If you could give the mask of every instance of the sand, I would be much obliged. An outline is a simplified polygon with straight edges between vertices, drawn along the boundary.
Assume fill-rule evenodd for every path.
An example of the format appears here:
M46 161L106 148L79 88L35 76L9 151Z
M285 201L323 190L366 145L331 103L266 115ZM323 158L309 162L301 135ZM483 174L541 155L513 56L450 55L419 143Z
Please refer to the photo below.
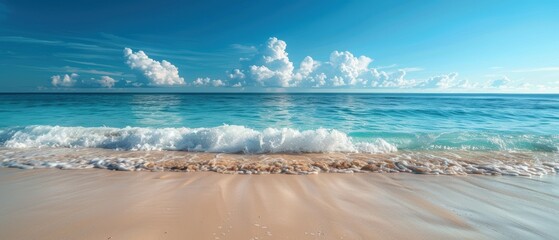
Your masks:
M554 175L537 178L498 176L431 176L402 173L388 174L373 173L300 175L234 175L198 172L121 172L96 169L82 170L64 170L50 169L28 170L0 168L0 239L554 239L559 235L559 177Z

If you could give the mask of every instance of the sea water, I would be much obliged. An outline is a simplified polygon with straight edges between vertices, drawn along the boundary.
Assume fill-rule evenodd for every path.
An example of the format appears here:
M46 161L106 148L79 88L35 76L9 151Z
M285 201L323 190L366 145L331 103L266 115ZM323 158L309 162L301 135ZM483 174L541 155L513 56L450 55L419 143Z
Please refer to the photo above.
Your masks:
M22 168L55 167L73 168L118 166L123 170L162 169L189 170L187 163L196 163L195 170L215 170L215 162L224 160L221 172L293 172L297 173L335 171L417 172L438 174L477 173L527 175L552 173L558 169L559 133L559 95L447 94L297 94L280 93L242 94L124 94L0 94L0 156L3 166L14 166ZM243 169L247 162L264 165L251 170ZM305 169L296 169L293 164L306 162ZM340 162L351 162L346 167L338 166ZM279 168L271 171L274 164ZM326 162L326 167L317 166Z

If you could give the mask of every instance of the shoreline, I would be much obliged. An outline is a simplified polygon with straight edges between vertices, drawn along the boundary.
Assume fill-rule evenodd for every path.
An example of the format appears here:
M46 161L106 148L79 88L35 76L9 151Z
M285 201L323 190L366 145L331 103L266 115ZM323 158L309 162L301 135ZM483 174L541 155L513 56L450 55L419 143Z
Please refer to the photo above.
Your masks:
M95 148L0 148L0 167L5 167L25 169L46 168L73 169L85 169L94 168L124 171L159 171L182 172L214 172L230 174L289 174L300 175L326 173L364 173L368 172L381 173L412 173L434 175L487 175L532 176L553 175L559 172L559 153L551 152L468 151L464 150L432 151L401 151L386 153L351 153L337 152L315 153L270 153L246 154L173 151L131 151Z
M0 239L7 239L277 239L507 239L511 238L530 239L550 239L558 235L559 193L559 177L552 175L539 178L474 176L443 176L408 174L388 174L384 173L296 175L275 174L271 175L233 175L205 172L123 172L94 169L61 171L56 169L25 170L0 168Z

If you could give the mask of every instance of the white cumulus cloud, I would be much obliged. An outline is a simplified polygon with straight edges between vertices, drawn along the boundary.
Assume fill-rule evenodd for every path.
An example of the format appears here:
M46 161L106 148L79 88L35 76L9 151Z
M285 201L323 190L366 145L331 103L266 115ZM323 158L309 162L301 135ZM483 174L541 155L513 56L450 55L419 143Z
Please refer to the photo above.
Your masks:
M79 75L75 73L70 73L72 74L56 75L52 76L51 79L51 84L55 87L73 87L76 83L79 76Z
M98 79L94 78L80 80L81 77L75 73L68 74L60 75L55 75L51 77L51 85L55 87L66 87L89 88L96 88L100 87L111 88L115 86L118 81L108 76L102 76Z
M454 88L467 87L467 81L461 81L457 79L458 75L459 74L454 72L454 73L445 74L437 76L432 77L424 81L418 83L416 87L425 88L440 88L444 89L449 88Z
M193 85L197 87L205 86L222 87L227 85L225 82L219 79L213 80L209 78L198 78L192 82Z
M110 88L114 87L117 81L114 79L108 76L103 76L99 79L95 81L99 84L99 85L103 87Z
M456 80L457 74L436 76L426 80L406 79L407 70L414 71L423 70L418 68L405 68L390 72L371 67L372 58L363 55L357 56L348 51L333 51L327 61L318 61L307 55L296 68L290 59L287 50L287 45L285 41L272 37L264 45L259 48L253 57L242 61L246 66L241 69L235 69L228 73L228 77L235 86L289 87L303 87L368 88L448 88L461 86Z
M223 81L218 79L219 80L212 80L212 86L217 87L225 86L226 85Z
M184 79L179 76L178 68L166 60L162 60L161 62L154 60L150 58L142 51L134 52L129 48L124 48L124 57L126 58L126 62L131 69L136 70L140 72L150 81L148 85L157 86L161 86L184 85L185 83Z
M303 79L307 77L320 66L320 63L319 62L314 60L312 57L308 56L306 56L301 63L298 71L295 76L296 79Z
M238 69L234 69L233 72L228 74L228 77L231 79L243 79L245 78L245 74L240 70Z
M369 65L373 60L371 58L364 56L355 57L351 52L347 51L339 52L335 51L330 54L329 65L334 79L334 85L340 85L338 86L348 85L352 86L359 85L364 86L368 81L367 77L369 70L370 72Z
M264 48L260 49L259 54L256 56L255 63L249 67L249 71L254 80L262 86L284 87L288 87L292 86L292 76L294 68L293 64L289 59L286 51L287 43L274 37L269 39Z
M401 69L393 73L389 73L375 69L370 69L370 73L372 77L370 85L377 88L407 88L416 86L416 80L406 80L405 77L407 73L405 70Z

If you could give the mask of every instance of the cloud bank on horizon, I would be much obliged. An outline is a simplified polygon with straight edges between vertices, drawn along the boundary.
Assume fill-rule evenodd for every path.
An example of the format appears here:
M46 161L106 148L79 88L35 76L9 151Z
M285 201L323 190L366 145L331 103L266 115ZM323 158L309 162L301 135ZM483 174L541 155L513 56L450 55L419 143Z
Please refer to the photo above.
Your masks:
M529 85L511 86L512 81L505 76L481 83L472 83L465 79L460 79L458 72L443 73L426 79L417 79L408 77L408 72L418 71L418 68L404 68L389 72L372 66L373 58L363 55L357 56L348 51L340 51L336 50L330 53L329 59L323 61L315 60L311 56L307 56L296 66L289 57L286 42L275 37L270 37L267 42L258 48L250 47L257 50L253 57L240 59L241 68L236 68L224 73L222 79L213 79L209 77L198 77L191 81L187 81L179 75L179 68L168 61L164 60L159 61L151 58L142 50L135 52L130 48L126 47L123 51L124 63L139 76L139 80L118 81L108 76L101 76L97 79L79 80L79 75L75 73L69 73L62 75L55 75L51 77L51 85L56 88L91 87L111 88L116 87L184 87L188 88L201 87L227 87L236 88L243 87L264 88L317 89L321 88L332 89L504 89L518 87L530 87Z
M51 76L51 85L55 87L98 87L111 88L115 86L118 81L108 76L101 76L100 79L93 79L95 78L80 80L80 76L76 73L70 73L72 74L56 75Z
M296 69L293 62L289 59L286 42L272 36L264 46L259 49L255 57L245 61L245 69L233 69L233 74L229 74L230 81L238 86L283 87L303 87L318 88L322 87L333 88L461 88L471 86L465 81L457 81L458 73L452 73L433 77L426 80L406 79L406 69L400 69L394 72L387 72L370 66L374 59L367 56L356 56L348 51L333 51L328 60L323 62L315 60L310 56L306 56Z

